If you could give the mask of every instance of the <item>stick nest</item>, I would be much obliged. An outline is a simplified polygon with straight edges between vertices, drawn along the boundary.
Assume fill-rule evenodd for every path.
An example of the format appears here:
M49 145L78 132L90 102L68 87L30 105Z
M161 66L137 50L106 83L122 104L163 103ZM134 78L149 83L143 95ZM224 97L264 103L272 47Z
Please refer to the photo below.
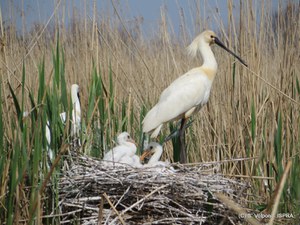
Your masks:
M240 222L238 216L219 201L215 195L217 193L222 193L226 195L238 204L242 206L246 206L246 196L248 185L239 181L227 178L214 172L214 164L208 164L187 165L173 164L173 167L157 168L133 168L123 165L111 165L109 166L102 161L83 156L71 156L72 162L69 167L63 173L59 183L60 204L62 212L61 217L61 224L75 224L76 222L80 224L217 224L221 222L225 222L225 224L235 224Z

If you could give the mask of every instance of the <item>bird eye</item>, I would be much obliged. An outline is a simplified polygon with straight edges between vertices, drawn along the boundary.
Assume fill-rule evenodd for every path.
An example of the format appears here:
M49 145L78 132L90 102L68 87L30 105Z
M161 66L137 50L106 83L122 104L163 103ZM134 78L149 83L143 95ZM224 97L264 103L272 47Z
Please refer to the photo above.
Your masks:
M153 146L150 146L150 150L154 149L153 148Z
M127 138L130 139L130 136L128 134Z
M210 36L213 40L214 36L213 35Z

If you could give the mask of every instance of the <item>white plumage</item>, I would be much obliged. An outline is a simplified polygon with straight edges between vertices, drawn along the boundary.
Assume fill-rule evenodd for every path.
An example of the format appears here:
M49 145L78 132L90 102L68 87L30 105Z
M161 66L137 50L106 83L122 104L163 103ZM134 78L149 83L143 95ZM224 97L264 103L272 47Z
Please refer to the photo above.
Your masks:
M107 161L125 163L131 165L133 162L133 157L135 154L137 149L136 145L134 141L127 132L122 132L124 133L119 134L117 138L117 141L118 145L105 154L103 160Z
M72 109L71 129L71 136L73 137L80 138L79 137L81 126L81 109L80 104L79 93L80 89L78 84L73 84L71 87L71 96L73 111ZM48 145L48 153L51 161L52 159L53 161L53 152L51 148L49 147L51 142L50 122L48 120L45 128L46 138ZM66 123L66 120L67 116L66 112L65 112L60 113L61 122ZM79 138L79 145L81 146Z
M175 80L168 88L163 91L158 102L147 114L143 121L143 132L147 133L153 131L151 138L157 137L162 126L165 123L173 120L191 116L193 113L198 111L203 105L207 103L209 97L212 81L206 76L201 68L196 68L191 70L184 75Z
M145 160L143 159L151 155L152 155L149 160L145 165L144 163L144 167L148 167L161 166L167 166L171 163L168 162L160 161L161 156L163 152L163 148L162 147L159 143L153 142L149 143L149 144L144 151L144 152L140 158L142 159L140 160Z
M143 121L143 132L148 133L152 133L151 138L156 138L162 128L163 124L173 120L182 119L179 135L180 135L180 162L185 163L187 161L184 137L184 133L186 120L193 114L199 111L208 101L212 84L217 71L218 66L215 58L210 46L215 43L237 58L242 63L247 66L238 56L231 51L218 39L213 31L206 30L194 39L188 48L189 53L194 57L199 50L204 61L203 62L202 66L192 69L172 82L162 93L157 104L147 113Z

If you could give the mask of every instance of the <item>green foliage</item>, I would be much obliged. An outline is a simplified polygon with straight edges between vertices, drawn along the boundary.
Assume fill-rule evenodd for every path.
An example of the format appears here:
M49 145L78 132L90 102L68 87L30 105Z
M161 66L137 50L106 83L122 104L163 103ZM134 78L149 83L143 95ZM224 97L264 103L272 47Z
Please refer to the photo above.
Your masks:
M0 117L1 149L0 166L1 172L0 176L2 185L8 184L6 186L2 186L1 193L7 195L1 203L0 220L6 220L8 224L15 224L15 215L19 214L22 209L18 206L24 204L20 202L20 193L19 189L26 186L25 196L28 202L28 207L27 211L32 223L37 219L37 206L39 201L41 201L40 194L42 182L49 172L52 162L49 161L48 154L49 147L57 154L63 142L66 142L68 139L63 140L62 137L68 137L68 129L63 129L63 125L59 114L63 108L68 110L68 104L66 83L64 77L64 57L60 57L59 46L57 45L56 55L53 55L54 69L54 73L52 89L45 87L45 64L43 60L39 67L39 84L36 102L33 92L25 89L26 68L24 63L22 72L21 95L21 100L18 100L18 96L12 86L8 83L8 87L13 101L17 120L14 116L10 117L11 130L13 131L12 136L4 135L5 130L3 126L2 111L2 102L0 106L1 118ZM47 194L47 198L44 198L43 203L48 206L44 208L44 214L58 213L58 190L57 184L53 183L52 192ZM51 142L49 146L45 137L45 129L48 120L51 137ZM26 92L28 92L31 110L25 112L25 106ZM60 166L53 172L51 182L56 182ZM11 144L4 147L4 137L6 136ZM53 219L51 223L59 224L57 220ZM44 219L44 222L49 224L50 219ZM4 176L7 171L9 176Z
M277 123L277 131L275 132L274 143L274 151L275 155L276 169L277 169L275 179L276 177L277 182L279 181L283 173L282 156L283 152L282 145L282 119L281 114L282 113L278 112Z
M111 65L109 65L108 82L108 92L102 74L94 67L93 69L91 83L89 84L89 88L87 112L88 126L93 135L86 141L91 142L85 151L95 157L102 158L106 151L115 145L114 140L119 133L124 131L128 131L133 127L136 120L137 120L132 107L131 108L130 96L126 99L122 99L119 106L116 101L113 71L112 70ZM136 133L140 134L141 129ZM139 134L139 138L141 141L141 137Z
M180 158L180 151L179 140L179 136L177 135L176 134L176 138L172 138L173 152L173 158L174 162L179 162ZM178 128L179 130L178 126L173 124L174 123L169 123L169 127L170 133L171 133L177 132L178 134Z
M22 115L22 114L21 110L20 105L14 92L13 89L10 84L8 84L10 92L12 96L14 103L15 108L16 110L17 116L19 123L19 127L20 125L21 130L23 130Z
M288 187L290 190L289 189L290 194L287 194L287 204L285 205L288 205L288 203L291 203L291 207L287 209L287 212L293 212L297 213L297 215L294 215L299 218L300 214L300 169L299 165L300 161L300 155L296 155L292 162L292 166L290 179Z
M105 119L105 100L102 81L100 76L97 71L95 67L94 66L92 75L92 79L89 90L88 103L87 112L88 124L90 124L92 130L94 131L90 153L93 156L98 157L102 157L103 153L103 149L105 148L104 139L104 131L100 128L104 127ZM98 113L97 115L96 113L96 109Z

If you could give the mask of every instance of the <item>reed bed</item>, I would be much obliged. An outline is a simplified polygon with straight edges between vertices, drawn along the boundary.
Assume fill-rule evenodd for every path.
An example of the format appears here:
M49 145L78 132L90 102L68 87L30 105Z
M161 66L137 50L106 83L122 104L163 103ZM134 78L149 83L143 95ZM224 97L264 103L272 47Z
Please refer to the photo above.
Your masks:
M248 208L270 214L279 213L293 215L286 224L299 221L300 189L299 175L300 123L299 107L300 103L299 28L300 19L299 2L293 1L284 4L280 0L274 12L273 1L268 0L259 2L245 1L236 2L228 0L228 19L225 27L217 10L212 12L210 19L204 18L199 9L207 6L199 1L191 4L191 15L179 14L182 22L180 32L175 34L166 7L161 7L161 19L156 30L145 35L142 31L143 19L128 22L117 4L113 6L113 15L110 11L98 13L95 1L92 16L78 14L75 9L68 26L59 12L67 9L59 1L46 23L38 23L31 28L24 29L22 35L17 31L15 21L0 21L0 83L0 116L0 224L60 224L60 218L52 216L62 213L58 206L60 202L60 181L65 159L70 157L65 153L75 148L70 133L70 122L62 123L58 114L65 111L71 119L72 105L70 99L69 87L76 82L80 87L82 115L81 145L76 152L101 159L104 153L113 146L116 135L122 131L129 131L139 145L138 155L143 147L143 135L141 131L141 122L146 112L156 103L161 92L176 78L192 68L201 65L201 58L191 59L187 57L185 48L200 31L209 27L213 20L217 26L215 30L221 40L248 63L249 68L245 68L217 47L213 49L218 62L218 73L214 82L209 102L200 112L191 119L187 135L189 163L225 161L216 168L216 179L221 174L229 179L237 179L239 183L248 183L252 188L247 190ZM163 158L173 162L178 160L177 141L173 140L165 144ZM165 126L157 142L161 141L178 126L175 122ZM45 128L48 120L51 125L51 142L49 146L45 138ZM47 150L50 146L55 153L56 159L49 163ZM187 16L193 18L193 26L184 22ZM271 223L280 224L280 220L274 216ZM258 11L254 4L260 4ZM233 14L238 7L239 14Z

